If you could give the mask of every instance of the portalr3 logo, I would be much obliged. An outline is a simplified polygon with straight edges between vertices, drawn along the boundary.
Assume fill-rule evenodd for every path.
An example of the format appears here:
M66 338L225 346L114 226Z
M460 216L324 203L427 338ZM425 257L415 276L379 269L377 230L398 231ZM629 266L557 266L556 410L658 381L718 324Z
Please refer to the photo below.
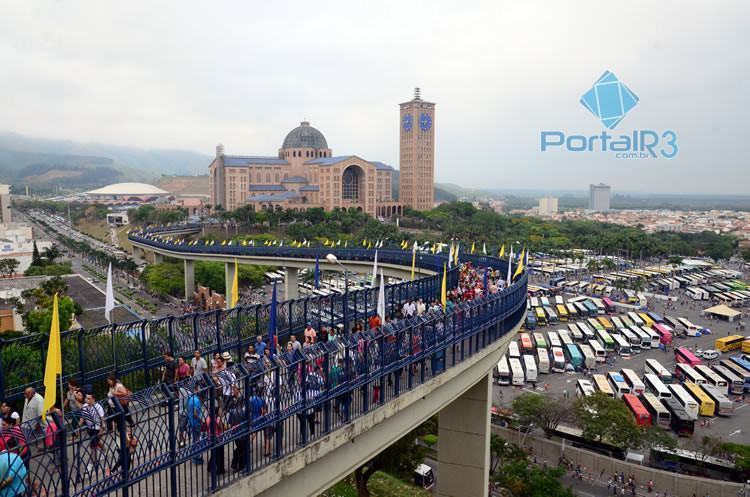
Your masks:
M667 130L660 133L651 129L634 130L631 134L613 135L604 130L598 135L567 134L562 131L541 131L541 152L557 149L573 152L613 152L616 158L634 159L649 158L674 158L678 153L677 136L673 130ZM580 99L581 104L600 120L604 127L611 130L618 126L625 117L639 102L639 97L617 78L613 72L607 70Z

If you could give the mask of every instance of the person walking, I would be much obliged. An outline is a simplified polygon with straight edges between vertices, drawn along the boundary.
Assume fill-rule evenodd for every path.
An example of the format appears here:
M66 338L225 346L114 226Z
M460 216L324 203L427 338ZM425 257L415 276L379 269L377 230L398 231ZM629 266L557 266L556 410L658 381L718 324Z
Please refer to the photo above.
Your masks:
M170 385L175 383L177 380L177 364L175 360L174 355L170 352L165 352L163 355L165 361L165 365L164 370L162 374L161 380L162 382Z
M44 410L44 399L33 387L29 387L24 390L25 399L22 413L21 424L25 426L27 430L31 431L32 435L32 439L43 440L44 436L44 425L45 421ZM41 448L44 448L42 444Z
M128 407L132 393L113 373L107 377L106 382L109 388L108 393L107 412L108 416L106 421L107 431L112 431L114 419L113 417L117 412L114 400L116 397L123 409L126 421L131 428L135 425Z
M89 472L93 470L97 472L99 465L98 451L101 446L101 442L100 438L104 429L105 412L101 405L97 403L94 393L90 391L85 398L85 404L82 409L80 424L86 428L90 441L91 463L88 464L87 469Z
M193 377L199 378L208 370L208 366L205 359L201 355L201 350L196 349L191 360L191 366L193 373Z

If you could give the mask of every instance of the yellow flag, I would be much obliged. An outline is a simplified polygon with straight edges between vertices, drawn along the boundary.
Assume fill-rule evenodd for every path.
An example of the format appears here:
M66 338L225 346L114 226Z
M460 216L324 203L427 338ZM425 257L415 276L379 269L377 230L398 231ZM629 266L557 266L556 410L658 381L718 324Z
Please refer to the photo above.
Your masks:
M56 293L53 298L53 311L50 329L48 350L44 378L45 393L44 394L44 405L42 417L44 417L50 408L54 406L56 402L57 389L56 384L57 376L62 374L60 331L58 297Z
M500 249L499 253L499 257L503 257L505 253L505 248L504 244L503 244Z
M514 271L513 279L514 279L521 274L522 274L524 266L524 263L525 249L522 249L517 266L515 273Z
M475 253L475 242L472 242L471 249L470 253L473 254Z
M230 307L233 308L237 306L239 300L238 277L238 264L235 258L234 267L234 272L231 293Z
M444 310L446 308L447 302L447 274L446 265L444 262L444 269L441 288L441 302Z
M460 246L461 245L457 244L454 251L454 265L458 266L459 262L459 252Z
M415 272L416 256L416 241L415 244L412 250L412 260L411 277L411 281L414 281Z

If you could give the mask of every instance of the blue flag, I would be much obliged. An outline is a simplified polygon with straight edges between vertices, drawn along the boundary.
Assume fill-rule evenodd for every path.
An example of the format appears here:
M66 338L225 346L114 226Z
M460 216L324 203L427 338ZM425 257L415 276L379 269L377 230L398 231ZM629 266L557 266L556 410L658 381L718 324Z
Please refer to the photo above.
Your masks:
M315 266L314 279L314 287L315 289L319 289L320 277L319 258L319 254L316 254Z
M272 297L270 309L269 326L269 344L272 357L276 352L276 335L277 307L277 299L276 284L274 280Z

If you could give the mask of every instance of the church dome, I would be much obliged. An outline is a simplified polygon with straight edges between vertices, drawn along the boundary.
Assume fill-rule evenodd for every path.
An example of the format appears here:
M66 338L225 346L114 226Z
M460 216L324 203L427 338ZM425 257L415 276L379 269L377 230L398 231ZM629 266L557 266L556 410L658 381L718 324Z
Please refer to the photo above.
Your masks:
M326 149L328 148L327 142L323 134L315 128L310 126L309 122L303 121L300 125L289 132L286 136L283 142L282 149L301 148Z

